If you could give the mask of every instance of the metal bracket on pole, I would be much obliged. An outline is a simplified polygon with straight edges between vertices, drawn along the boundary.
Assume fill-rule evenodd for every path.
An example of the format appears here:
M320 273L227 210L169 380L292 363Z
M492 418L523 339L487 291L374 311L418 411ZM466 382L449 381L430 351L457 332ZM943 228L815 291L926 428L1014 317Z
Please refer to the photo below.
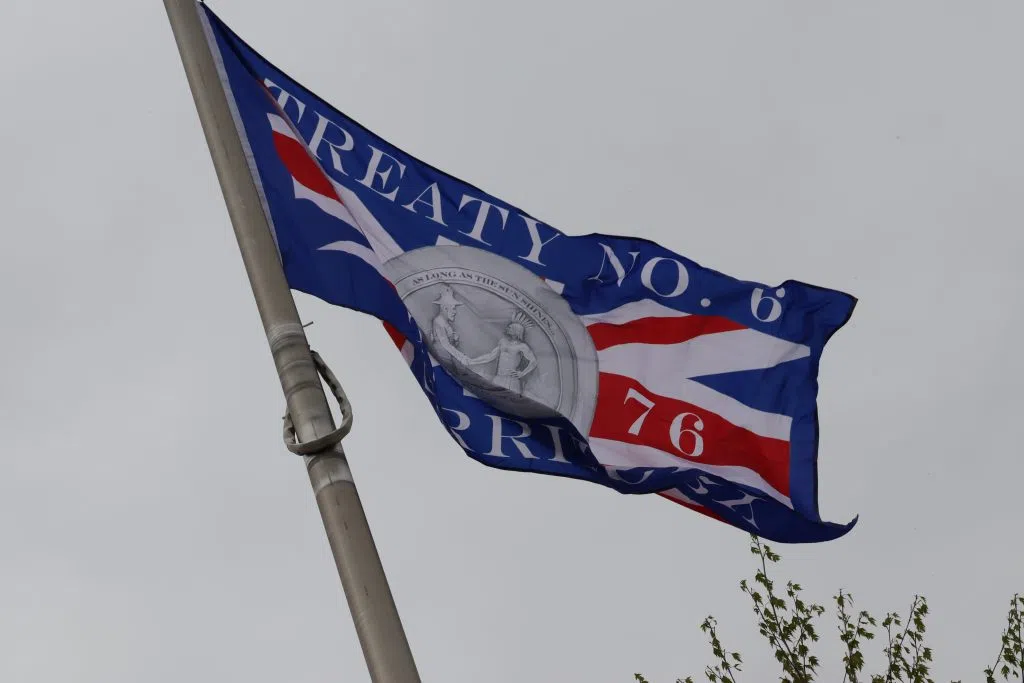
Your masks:
M341 415L340 424L335 430L323 436L308 442L299 442L290 413L286 411L284 418L283 439L288 450L295 454L305 456L312 455L331 448L340 442L351 430L353 419L351 405L340 383L334 374L316 351L310 349L311 356L319 374L330 389L339 406Z

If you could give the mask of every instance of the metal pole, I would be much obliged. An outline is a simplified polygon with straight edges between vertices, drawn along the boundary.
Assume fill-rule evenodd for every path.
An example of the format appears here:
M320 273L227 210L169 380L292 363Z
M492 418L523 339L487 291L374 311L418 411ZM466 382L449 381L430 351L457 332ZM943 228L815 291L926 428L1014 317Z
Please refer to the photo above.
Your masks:
M198 4L193 0L163 0L220 183L298 440L306 443L332 433L335 424L279 259L277 249L255 186L204 29ZM373 683L419 683L420 679L341 444L304 458L307 470Z

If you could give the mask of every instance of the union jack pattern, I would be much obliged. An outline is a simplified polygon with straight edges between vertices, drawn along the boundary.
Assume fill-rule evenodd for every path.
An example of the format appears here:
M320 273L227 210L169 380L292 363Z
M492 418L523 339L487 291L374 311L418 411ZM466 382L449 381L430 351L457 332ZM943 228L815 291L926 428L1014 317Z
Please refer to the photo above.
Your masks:
M645 240L604 235L568 236L494 197L406 154L331 107L259 56L203 5L200 9L223 82L293 288L379 317L452 438L473 458L493 467L566 476L596 482L625 493L653 493L749 532L784 542L824 541L840 536L853 527L821 521L817 509L817 372L824 344L850 317L856 300L843 293L792 281L774 287L733 279ZM482 249L539 278L571 312L572 322L528 302L500 277L488 285L505 300L520 301L508 339L497 346L536 358L529 365L514 356L509 377L534 377L501 384L503 388L542 384L540 373L557 389L553 368L581 384L568 399L586 405L588 391L595 396L583 420L559 410L542 416L511 412L453 376L452 361L441 358L392 266L417 251L458 245L467 248L439 269L446 278L457 270L491 279L473 255ZM538 350L536 320L547 320L551 329L580 324L588 343L570 349ZM452 335L450 348L461 363L483 363L456 349L455 314L439 327ZM595 367L593 390L587 388L590 353Z

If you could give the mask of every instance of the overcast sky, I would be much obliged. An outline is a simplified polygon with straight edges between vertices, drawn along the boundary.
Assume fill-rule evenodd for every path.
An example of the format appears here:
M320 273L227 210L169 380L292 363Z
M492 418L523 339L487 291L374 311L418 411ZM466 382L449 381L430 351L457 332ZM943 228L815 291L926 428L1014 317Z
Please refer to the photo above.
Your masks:
M644 236L732 276L771 283L793 278L850 292L861 299L852 321L827 347L821 370L821 512L827 520L862 519L848 537L826 545L783 547L784 570L821 603L845 586L871 611L906 610L915 591L929 596L937 678L975 680L994 659L1009 597L1024 588L1019 430L1024 409L1021 304L1024 293L1024 106L1021 2L910 0L607 1L219 0L211 5L251 44L303 83L395 144L571 233L606 232ZM0 191L4 245L0 275L0 421L6 438L0 465L0 681L117 683L369 681L303 466L280 443L282 396L161 2L3 0L0 10ZM489 469L468 459L446 434L378 322L299 295L312 343L332 364L355 405L356 421L346 449L424 681L626 683L638 669L658 683L700 672L711 657L697 626L709 612L718 616L727 647L744 652L750 681L770 680L771 660L736 583L754 572L745 534L652 496L630 498L588 483ZM831 611L821 655L836 662ZM839 680L832 662L821 680Z

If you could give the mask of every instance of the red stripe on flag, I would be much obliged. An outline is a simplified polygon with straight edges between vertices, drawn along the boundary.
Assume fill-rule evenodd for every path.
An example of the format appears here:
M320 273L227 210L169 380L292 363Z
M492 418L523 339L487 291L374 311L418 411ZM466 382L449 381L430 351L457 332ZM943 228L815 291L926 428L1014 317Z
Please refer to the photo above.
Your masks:
M723 317L715 316L689 315L677 317L650 317L633 320L623 324L595 323L588 326L588 330L598 351L614 346L630 343L665 344L676 344L707 334L745 329L745 326Z
M310 155L307 148L294 139L275 132L273 138L275 148L282 161L293 177L297 181L312 191L334 200L341 201L331 183L314 159Z
M687 462L724 466L740 466L754 471L781 494L789 496L789 458L790 444L786 441L764 437L733 424L709 410L675 399L654 394L633 378L602 372L599 376L599 399L590 433L592 437L651 447ZM699 455L692 457L686 455L699 451Z
M385 329L397 348L401 350L407 339L401 332L390 323L386 321L382 321Z

